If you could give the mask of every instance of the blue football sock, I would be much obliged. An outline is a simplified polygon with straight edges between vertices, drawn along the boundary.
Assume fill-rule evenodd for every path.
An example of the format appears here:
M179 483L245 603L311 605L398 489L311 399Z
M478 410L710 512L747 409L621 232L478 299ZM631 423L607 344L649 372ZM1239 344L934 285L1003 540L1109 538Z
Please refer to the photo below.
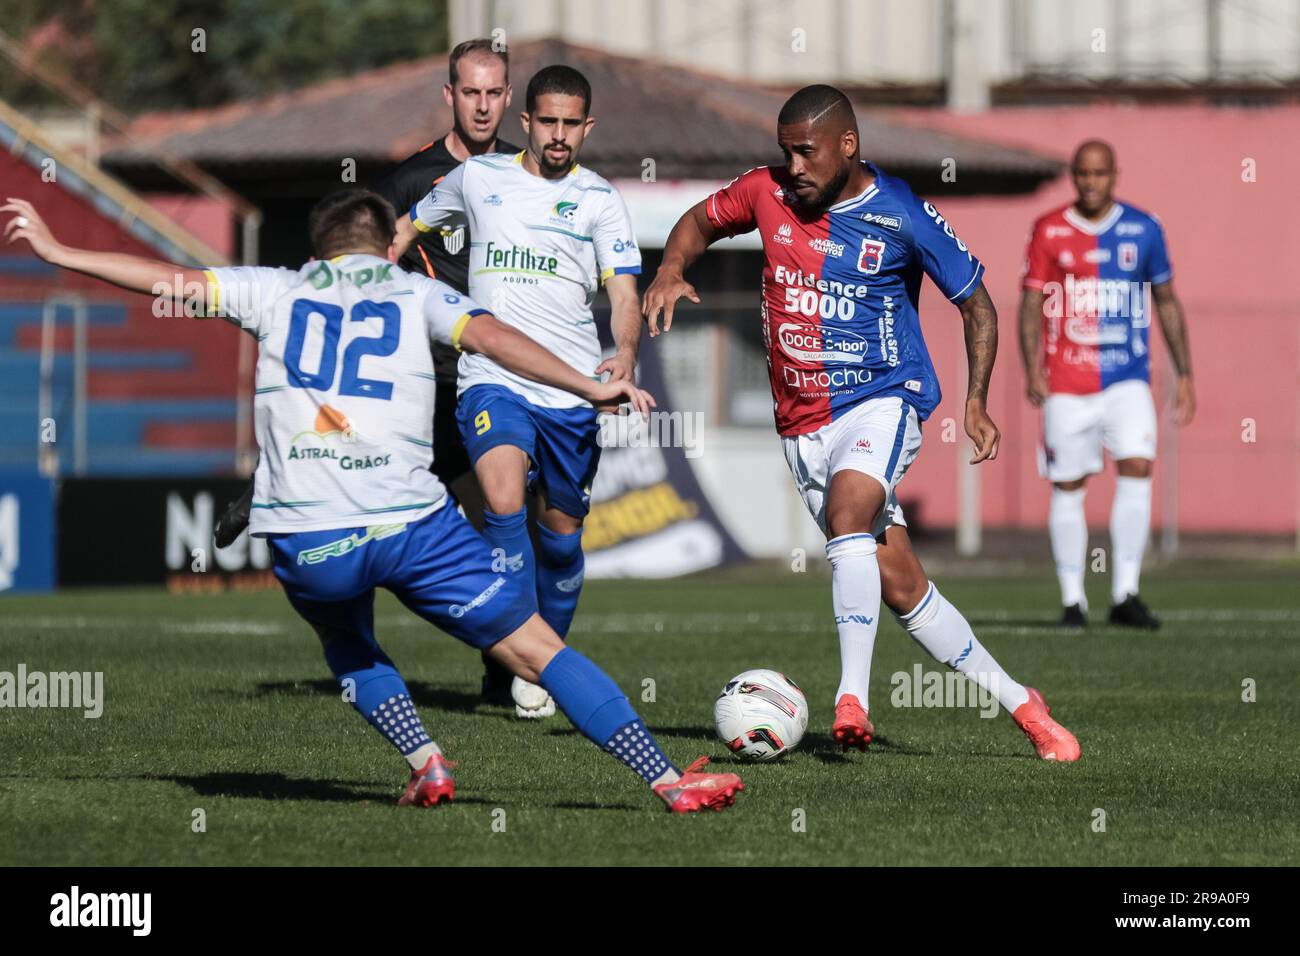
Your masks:
M540 675L540 683L551 695L560 709L587 738L631 767L649 784L671 770L677 769L666 756L616 684L598 666L574 649L566 647L554 657Z
M582 530L571 534L560 534L547 528L539 523L536 575L538 609L541 616L562 639L566 638L576 610L582 587L585 561L581 545Z
M325 647L325 656L331 670L351 699L354 707L405 757L432 742L425 730L404 681L387 656L375 643L359 639L330 641Z
M500 573L524 574L523 582L529 590L535 589L536 576L533 550L527 527L527 510L523 508L511 514L498 514L485 509L483 536L493 548L493 570Z

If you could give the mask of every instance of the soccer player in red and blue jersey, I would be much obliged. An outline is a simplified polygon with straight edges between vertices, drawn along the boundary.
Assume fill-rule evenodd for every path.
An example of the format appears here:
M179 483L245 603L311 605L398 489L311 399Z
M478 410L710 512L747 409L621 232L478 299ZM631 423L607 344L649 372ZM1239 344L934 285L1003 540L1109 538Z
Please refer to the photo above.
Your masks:
M1186 425L1196 409L1184 312L1173 290L1172 271L1161 225L1155 217L1113 197L1117 171L1113 147L1099 140L1088 140L1075 151L1071 170L1077 194L1075 202L1040 217L1034 224L1027 251L1019 319L1020 341L1031 404L1044 410L1040 471L1053 485L1048 525L1064 606L1061 626L1078 629L1086 626L1087 602L1084 585L1087 536L1084 501L1086 477L1103 469L1103 448L1116 462L1118 476L1111 517L1112 602L1109 619L1112 624L1154 630L1160 623L1138 596L1139 575L1150 526L1152 465L1156 450L1156 414L1149 386L1150 313L1147 300L1148 287L1178 376L1176 422Z
M777 136L786 164L751 170L688 211L675 226L643 304L652 337L671 327L674 304L681 296L700 301L682 273L719 238L759 229L765 253L761 314L778 430L800 494L828 541L834 614L841 651L842 677L836 696L833 735L843 748L865 749L875 731L868 717L870 669L882 597L903 626L926 651L973 680L1010 712L1044 759L1076 760L1081 750L1073 735L1050 717L1041 694L1012 680L976 638L968 622L929 581L910 545L895 490L921 445L921 424L940 402L940 389L921 331L916 302L926 274L962 314L970 366L964 425L976 448L975 462L995 458L1000 435L984 405L997 345L996 313L982 282L984 268L931 203L918 200L906 183L860 160L856 118L849 100L833 86L814 85L795 92L779 112Z

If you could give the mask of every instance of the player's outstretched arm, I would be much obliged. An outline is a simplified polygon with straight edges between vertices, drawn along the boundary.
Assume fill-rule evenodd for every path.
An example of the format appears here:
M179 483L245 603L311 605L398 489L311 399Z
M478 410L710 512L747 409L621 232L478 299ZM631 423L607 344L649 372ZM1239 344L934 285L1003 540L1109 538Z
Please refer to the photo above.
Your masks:
M1040 350L1042 311L1044 296L1042 291L1027 288L1022 291L1018 317L1018 334L1021 356L1026 376L1028 400L1035 407L1041 407L1048 394L1048 390L1041 363Z
M1152 286L1152 295L1165 340L1178 377L1175 417L1177 425L1189 424L1195 414L1196 404L1190 357L1190 348L1184 312L1170 281Z
M675 304L683 296L696 303L701 302L693 286L684 279L683 274L723 233L709 220L706 210L706 201L701 201L686 212L673 228L667 240L661 264L644 297L642 311L646 316L650 337L659 335L659 313L663 313L663 331L667 332L671 327Z
M647 415L656 402L651 394L638 388L629 380L600 382L583 375L523 334L499 321L489 313L481 313L471 317L461 331L456 343L462 350L484 354L508 370L537 382L566 390L593 404L600 411L615 411L622 403L630 402L635 410Z
M608 372L611 380L630 380L634 378L643 322L636 286L635 275L621 274L609 277L605 284L611 307L611 331L615 344L615 355L601 363L596 370L597 375Z
M95 277L132 291L170 297L206 312L207 280L204 271L158 260L125 254L80 249L62 244L53 235L30 202L10 197L0 209L0 213L16 214L4 225L4 235L9 244L23 238L28 242L37 256L53 265Z
M958 306L963 319L968 363L968 392L965 414L965 430L975 445L975 455L971 460L972 464L996 458L1001 434L988 414L986 404L998 342L997 316L995 308L982 282L977 289Z

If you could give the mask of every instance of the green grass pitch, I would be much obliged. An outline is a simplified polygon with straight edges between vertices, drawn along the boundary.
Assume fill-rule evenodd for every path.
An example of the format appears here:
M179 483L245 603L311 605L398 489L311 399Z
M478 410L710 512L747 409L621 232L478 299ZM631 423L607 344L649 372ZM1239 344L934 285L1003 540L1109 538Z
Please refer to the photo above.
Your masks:
M729 813L674 817L622 766L580 737L561 716L533 724L477 703L478 655L410 615L386 594L377 603L378 634L410 684L430 733L458 763L456 803L432 811L395 807L406 777L405 765L336 692L314 637L278 593L178 597L153 590L6 598L0 606L0 671L104 671L106 708L97 721L68 710L0 709L0 864L379 864L822 864L1271 865L1300 863L1300 746L1300 609L1294 566L1194 567L1148 575L1143 594L1167 622L1156 636L1116 632L1100 624L1104 581L1093 586L1094 626L1084 637L1054 632L1055 583L1048 575L938 579L1012 676L1038 686L1082 743L1083 759L1073 766L1041 763L1006 714L984 720L975 709L902 709L890 704L890 675L918 663L940 670L887 615L877 644L871 713L879 736L867 754L840 755L827 737L839 665L825 574L746 569L662 582L592 582L584 596L571 641L612 673L679 765L702 753L744 775L746 790ZM737 765L712 733L712 700L727 678L760 665L784 670L804 686L813 709L808 733L798 751L778 763ZM1254 681L1256 701L1242 701L1245 680ZM653 680L654 702L641 701L645 679ZM192 828L201 808L206 830Z

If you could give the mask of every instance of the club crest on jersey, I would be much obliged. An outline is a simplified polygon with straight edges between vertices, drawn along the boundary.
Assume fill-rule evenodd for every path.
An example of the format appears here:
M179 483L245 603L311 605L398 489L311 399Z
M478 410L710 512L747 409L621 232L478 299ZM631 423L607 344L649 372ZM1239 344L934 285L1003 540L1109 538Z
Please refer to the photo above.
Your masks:
M445 250L448 254L453 256L459 254L464 246L466 230L462 224L454 229L443 229L440 233Z
M568 201L561 201L556 204L552 211L553 216L571 224L575 221L575 217L579 203Z
M886 249L886 242L870 238L863 238L857 266L858 271L868 275L874 275L879 272Z
M772 237L775 242L786 245L790 245L793 243L791 226L787 223L782 223L779 227L777 231Z
M1138 252L1138 248L1136 243L1130 242L1120 242L1117 247L1118 259L1118 264L1121 269L1127 271L1133 271L1137 268Z

